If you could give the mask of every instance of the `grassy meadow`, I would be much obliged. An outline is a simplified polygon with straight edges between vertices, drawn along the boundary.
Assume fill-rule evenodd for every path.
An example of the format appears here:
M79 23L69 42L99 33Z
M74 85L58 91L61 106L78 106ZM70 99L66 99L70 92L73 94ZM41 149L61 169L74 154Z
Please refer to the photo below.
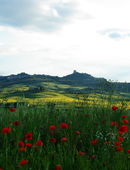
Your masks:
M26 170L92 170L96 169L101 170L130 170L130 138L129 127L130 115L129 104L123 100L115 100L116 97L108 96L104 98L103 96L94 100L94 95L92 96L78 96L75 101L71 102L61 101L59 100L55 102L51 100L42 103L37 101L36 105L29 106L19 106L16 108L0 108L0 126L1 130L0 135L0 170L15 170L17 169ZM90 98L91 102L87 99Z

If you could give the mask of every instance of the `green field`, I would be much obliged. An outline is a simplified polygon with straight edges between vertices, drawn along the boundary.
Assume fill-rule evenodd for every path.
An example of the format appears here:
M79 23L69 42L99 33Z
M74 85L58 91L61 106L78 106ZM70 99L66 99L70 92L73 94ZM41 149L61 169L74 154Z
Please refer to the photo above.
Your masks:
M0 125L1 130L0 137L0 167L4 170L14 170L18 169L29 170L60 170L93 170L97 169L102 170L130 170L130 144L129 142L130 138L129 129L130 113L128 105L123 101L118 103L118 109L114 110L112 109L113 103L110 99L103 103L98 104L96 100L93 103L89 102L84 102L82 98L81 101L65 103L67 102L50 102L29 107L25 106L20 106L13 112L6 108L0 108Z

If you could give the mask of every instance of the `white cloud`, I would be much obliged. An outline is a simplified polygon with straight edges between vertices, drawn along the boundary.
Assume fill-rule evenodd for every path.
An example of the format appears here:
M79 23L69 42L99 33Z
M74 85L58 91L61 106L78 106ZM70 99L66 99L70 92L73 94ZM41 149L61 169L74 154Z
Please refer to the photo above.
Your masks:
M74 0L54 0L42 1L38 0L38 4L37 8L40 9L40 14L47 18L51 19L52 32L40 31L33 30L33 24L36 25L40 22L41 17L37 18L39 21L31 23L27 30L21 26L18 28L10 26L0 27L0 58L2 61L0 71L7 74L16 73L23 71L31 74L36 73L56 75L62 76L71 72L75 69L78 71L88 73L98 77L100 76L115 80L124 81L130 81L129 74L130 52L129 48L130 40L130 25L129 20L130 12L129 8L130 2L127 0L97 0L86 0L78 1L76 0L77 6L73 4ZM44 28L48 30L48 20L44 20ZM63 26L56 29L58 22ZM71 11L75 10L77 12L71 15ZM67 7L69 3L71 7ZM3 57L4 53L5 60Z

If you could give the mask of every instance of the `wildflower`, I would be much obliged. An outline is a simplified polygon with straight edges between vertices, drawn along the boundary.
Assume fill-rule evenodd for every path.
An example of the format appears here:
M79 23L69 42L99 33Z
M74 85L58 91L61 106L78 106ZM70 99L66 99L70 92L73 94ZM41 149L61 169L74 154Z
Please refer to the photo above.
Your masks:
M85 152L79 151L78 154L82 156L86 155L85 154Z
M125 115L120 116L123 118L124 118L128 117Z
M55 133L56 132L52 131L51 130L50 135L54 135Z
M113 126L118 127L118 123L116 122L111 122L111 126Z
M90 157L88 158L94 159L97 157L94 155L90 155Z
M95 139L91 141L91 144L96 145L97 143L97 139Z
M116 106L112 106L112 110L117 110L119 108Z
M24 147L24 142L22 141L18 141L18 145L22 147Z
M1 167L0 170L3 170Z
M128 132L128 127L126 125L122 125L118 130L118 133L121 135L124 133Z
M108 141L105 141L104 144L110 144L112 142Z
M68 127L68 124L64 123L63 122L60 126L60 128L65 129L69 128Z
M121 142L125 141L123 140L125 139L121 136L118 136L118 140Z
M5 133L9 134L11 132L11 128L7 127L9 128L3 128L1 132L3 133L1 134L5 134Z
M130 150L127 150L128 153L130 153Z
M30 148L31 146L32 148L32 143L26 143L26 146Z
M115 150L121 152L123 152L123 148L120 146L118 146L118 148L117 146Z
M121 121L123 122L121 123L127 124L130 122L126 119L125 119Z
M61 165L56 165L55 170L61 170Z
M40 140L38 140L35 145L38 146L43 146L45 144Z
M74 132L78 135L80 135L80 131L78 131Z
M55 130L56 128L56 126L52 125L48 127L50 128L49 129L51 130Z
M22 160L20 163L20 165L26 165L28 162L28 160Z
M26 140L32 140L32 133L26 133L25 136Z
M117 141L116 141L114 143L116 146L120 146L121 143Z
M65 137L64 136L61 140L61 142L66 142L68 139Z
M27 149L24 147L20 148L18 148L18 151L25 151Z
M13 123L14 126L19 126L20 124L20 122L18 121L16 121L14 122Z
M9 111L14 112L16 111L16 108L9 108Z
M51 137L50 142L55 143L57 142L57 139L56 138L52 138Z

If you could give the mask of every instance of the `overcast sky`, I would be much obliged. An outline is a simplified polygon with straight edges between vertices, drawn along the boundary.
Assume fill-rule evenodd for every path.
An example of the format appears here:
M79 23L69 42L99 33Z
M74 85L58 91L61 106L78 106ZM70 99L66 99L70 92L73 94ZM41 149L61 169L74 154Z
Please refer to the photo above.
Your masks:
M21 72L25 72L31 74L45 74L63 76L72 73L74 69L80 72L87 73L97 77L102 77L116 81L125 81L130 82L130 23L129 19L130 13L130 0L0 0L0 75L5 75L16 74Z

